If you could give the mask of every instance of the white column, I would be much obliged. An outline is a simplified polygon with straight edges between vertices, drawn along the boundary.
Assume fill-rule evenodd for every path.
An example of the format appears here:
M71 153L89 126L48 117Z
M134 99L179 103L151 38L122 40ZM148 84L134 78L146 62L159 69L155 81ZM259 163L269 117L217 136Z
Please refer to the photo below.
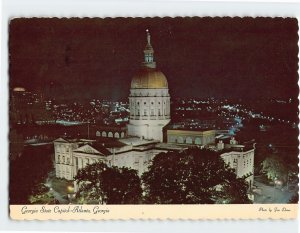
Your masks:
M78 157L78 168L81 169L83 168L82 159L81 157Z

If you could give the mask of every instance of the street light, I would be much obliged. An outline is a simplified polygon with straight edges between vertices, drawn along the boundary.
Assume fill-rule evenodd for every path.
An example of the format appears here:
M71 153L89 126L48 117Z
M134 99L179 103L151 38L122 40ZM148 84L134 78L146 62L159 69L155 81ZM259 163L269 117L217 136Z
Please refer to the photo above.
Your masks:
M277 177L275 177L274 180L274 190L276 188L277 182Z
M74 187L70 185L67 187L67 194L69 202L69 204L72 204L72 202L75 197Z
M273 198L273 202L275 202L275 192L277 181L277 177L275 177L274 180L274 185Z

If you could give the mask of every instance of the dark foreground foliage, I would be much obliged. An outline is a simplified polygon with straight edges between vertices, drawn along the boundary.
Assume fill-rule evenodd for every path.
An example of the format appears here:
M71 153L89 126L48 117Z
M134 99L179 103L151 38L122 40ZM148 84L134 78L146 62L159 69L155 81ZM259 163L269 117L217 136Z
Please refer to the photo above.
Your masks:
M77 193L77 197L81 203L90 203L123 204L136 204L140 203L142 191L141 187L141 183L136 171L131 169L126 168L108 167L105 163L100 162L89 165L80 170L75 178L76 182L81 185L79 185L79 190Z
M145 190L145 203L160 204L202 204L225 203L251 203L247 196L247 185L244 179L236 177L232 170L224 162L217 153L207 150L201 150L196 148L187 150L182 152L175 152L161 153L156 156L148 172L144 173L143 178L143 183Z
M30 196L40 195L46 192L45 189L47 189L43 184L47 177L49 172L53 169L52 153L48 150L45 154L45 148L43 148L28 146L21 155L15 159L10 161L10 175L9 190L10 204L30 204Z

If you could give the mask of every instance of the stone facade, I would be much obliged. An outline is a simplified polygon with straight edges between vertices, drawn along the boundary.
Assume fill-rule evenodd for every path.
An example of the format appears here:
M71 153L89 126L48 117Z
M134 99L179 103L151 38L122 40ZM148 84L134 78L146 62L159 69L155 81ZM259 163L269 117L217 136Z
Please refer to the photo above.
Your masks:
M155 89L151 90L147 89L131 89L130 94L129 100L130 112L130 120L128 126L128 135L134 136L141 137L145 139L152 139L162 141L163 139L163 127L169 123L170 119L170 97L167 89Z
M170 143L181 144L185 144L201 146L205 146L209 144L214 144L215 142L215 137L216 133L215 130L198 131L188 130L167 130L167 142Z
M103 162L110 166L125 167L137 170L139 177L147 170L150 163L156 154L163 152L187 149L183 147L161 143L157 141L142 140L138 138L131 138L123 139L123 146L120 147L108 148L98 143L94 140L68 140L60 138L54 141L55 153L56 177L69 180L73 180L79 170L90 164L97 162Z
M117 130L119 131L108 129L101 129L97 130L95 134L96 138L98 137L117 138L117 139L120 138L124 138L126 135L126 130Z
M54 143L55 158L55 165L56 177L61 178L63 178L69 180L73 180L74 175L73 166L73 151L79 147L89 142L91 140L75 140L77 139L70 140L61 138L57 138L53 143Z
M73 151L73 179L77 174L78 170L86 167L87 165L92 164L98 162L102 162L106 163L107 162L107 158L105 157L109 154L105 154L94 148L89 144L87 144L78 148Z
M239 179L240 178L244 177L250 188L253 186L254 178L254 156L255 150L256 149L252 148L244 151L244 149L242 150L232 149L232 151L222 153L221 156L225 163L229 165L235 172L235 173Z

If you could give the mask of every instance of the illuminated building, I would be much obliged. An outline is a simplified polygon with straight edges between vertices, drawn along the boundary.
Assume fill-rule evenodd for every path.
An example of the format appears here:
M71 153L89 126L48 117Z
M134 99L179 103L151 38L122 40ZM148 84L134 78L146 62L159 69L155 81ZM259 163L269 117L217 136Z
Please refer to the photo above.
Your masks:
M185 144L201 146L205 146L209 144L211 144L215 142L216 132L215 130L206 130L202 131L196 130L187 130L175 129L177 130L172 129L168 129L167 132L167 143Z
M129 100L130 114L130 118L128 126L128 135L135 136L145 139L152 139L162 141L163 139L163 127L167 125L170 121L170 98L167 79L163 73L156 68L156 63L154 60L154 51L151 44L149 31L147 29L147 44L144 53L144 60L139 71L137 73L132 79Z
M27 91L22 87L16 87L11 91L10 102L10 109L11 123L24 124L30 124L35 123L48 122L53 121L54 118L51 113L47 110L47 106L43 100L42 93L36 93Z
M153 140L143 140L133 137L116 140L114 145L107 145L103 143L100 143L95 140L78 139L71 139L59 138L54 141L56 177L69 180L73 180L79 169L81 169L92 163L101 161L105 163L109 166L126 167L137 170L137 171L140 176L147 170L150 163L156 154L169 151L181 151L188 148L183 146L168 144Z
M74 176L74 170L73 172L74 162L73 151L77 149L77 148L86 144L92 141L88 140L81 140L71 139L73 140L67 139L59 138L54 141L55 163L55 165L56 177L61 178L63 178L69 180L73 180Z
M166 130L167 143L162 143L163 139L163 129L170 121L170 98L167 79L163 73L157 69L154 60L154 51L151 45L150 34L147 30L147 43L144 53L144 61L136 75L132 78L129 98L130 118L127 127L128 133L120 130L104 129L98 129L95 133L96 138L105 137L114 138L116 145L105 145L105 143L100 144L95 140L84 140L70 141L66 139L60 138L54 141L55 148L56 172L56 176L70 180L74 179L79 169L83 168L89 164L100 161L104 162L109 166L125 167L137 170L140 177L147 169L154 156L161 152L176 151L182 151L190 147L205 147L219 152L221 156L227 164L234 169L238 177L248 176L249 185L253 184L253 173L254 148L249 150L232 139L229 145L220 142L216 145L215 141L216 137L216 130L202 130L170 129ZM75 191L77 187L75 183Z
M252 187L254 180L254 164L255 146L253 145L239 145L237 141L233 138L232 138L229 143L230 144L224 144L222 140L217 143L217 149L220 153L221 158L222 158L227 165L234 170L235 173L238 178L244 178L245 180L249 185L249 187Z

